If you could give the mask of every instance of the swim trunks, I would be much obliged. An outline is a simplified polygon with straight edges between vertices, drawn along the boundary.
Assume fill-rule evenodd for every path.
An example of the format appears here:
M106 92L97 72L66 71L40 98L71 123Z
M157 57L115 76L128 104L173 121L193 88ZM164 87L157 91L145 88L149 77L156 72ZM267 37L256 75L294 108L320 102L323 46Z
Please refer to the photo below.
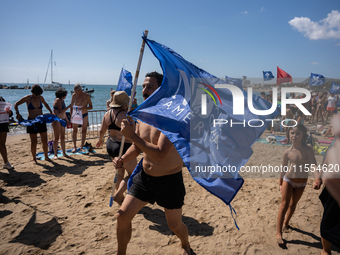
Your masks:
M179 209L183 207L184 201L184 197L186 193L183 181L182 171L174 174L163 176L157 177L151 176L145 173L143 169L133 177L133 183L128 192L131 195L145 202L150 202L148 203L154 204L156 201L158 205L167 209Z
M329 193L327 189L325 187L319 197L321 201L324 208L324 210L320 227L320 232L322 237L334 245L338 247L340 247L340 210L339 206L335 200Z
M0 132L9 132L9 130L8 125L10 124L6 123L1 123L0 126Z
M121 144L122 143L118 141L118 142L109 137L106 142L106 148L108 153L112 158L117 157L119 156L119 152ZM123 154L124 154L131 145L131 143L124 143Z
M47 130L46 123L35 123L34 125L28 126L26 127L27 133L32 134L42 133L47 132Z

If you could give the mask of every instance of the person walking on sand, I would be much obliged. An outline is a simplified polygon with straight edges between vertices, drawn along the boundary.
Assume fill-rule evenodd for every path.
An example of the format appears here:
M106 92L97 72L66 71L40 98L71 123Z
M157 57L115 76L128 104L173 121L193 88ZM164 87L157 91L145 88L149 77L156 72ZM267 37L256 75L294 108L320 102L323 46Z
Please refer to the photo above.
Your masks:
M175 148L165 135L155 128L145 123L140 122L136 127L136 132L134 123L130 117L128 122L126 119L121 122L121 131L123 135L133 142L133 143L124 155L120 158L115 157L114 162L116 168L122 167L124 163L134 159L143 151L143 161L138 166L140 171L133 177L133 183L128 192L117 214L117 239L118 243L117 254L126 254L127 245L130 240L132 230L131 221L141 208L150 203L158 202L156 203L164 208L165 214L169 228L174 232L181 242L182 254L190 254L191 252L188 237L188 229L182 221L182 207L184 203L185 189L183 181L182 172L183 161ZM147 74L143 84L143 97L145 101L161 84L164 75L153 72Z
M8 159L6 146L7 134L9 131L9 127L8 129L9 123L7 122L2 122L4 123L0 123L0 153L2 157L4 162L3 165L3 169L11 170L15 168L9 163ZM10 109L6 112L3 113L7 113L9 116L9 118L12 117L13 113ZM0 101L5 102L5 101L0 95Z
M33 85L31 90L32 94L25 96L18 101L14 104L14 108L16 112L16 118L21 121L22 117L19 112L18 106L24 103L28 104L27 105L28 113L28 120L33 120L38 116L43 114L42 107L43 109L43 104L52 115L53 113L49 106L41 95L43 92L42 88L38 84ZM29 126L27 128L27 133L29 133L31 142L31 152L33 157L33 161L37 164L36 158L37 138L37 134L40 133L41 140L44 152L45 160L50 161L48 155L47 134L47 130L46 123L35 123L35 125Z
M126 118L127 109L128 109L129 98L128 94L124 91L119 91L114 93L112 100L110 104L110 111L107 111L104 115L100 131L100 137L96 145L97 149L104 144L104 136L107 130L109 130L109 137L106 142L106 148L108 153L112 159L118 157L121 145L122 134L120 133L121 127L121 121ZM128 177L124 178L124 169L118 169L118 173L116 185L116 192L114 196L114 201L121 205L124 198L123 194L127 187L127 182L135 167L137 163L136 158L124 164L124 167L128 173ZM125 138L123 153L125 153L130 146L131 146L132 142Z
M53 111L56 116L60 119L67 121L65 122L69 122L68 118L67 117L66 112L71 106L72 105L66 106L64 101L67 95L67 91L63 88L60 88L55 92L56 98L53 105ZM68 157L70 157L66 154L65 141L65 127L61 125L62 124L58 121L54 121L53 120L52 125L54 132L54 140L53 144L54 154L54 160L58 159L58 147L59 137L62 150L63 156Z
M292 145L288 150L286 150L283 156L283 164L282 162L283 170L280 174L279 185L279 189L282 195L282 199L277 218L277 227L276 240L279 245L283 245L282 232L289 229L289 222L295 212L296 206L302 195L308 180L308 170L314 168L314 172L316 179L313 185L313 189L320 189L321 181L315 170L316 166L316 160L314 154L313 148L306 144L307 136L307 130L305 126L301 124L296 124L298 125L290 129L289 134Z
M81 144L80 149L83 150L84 144L86 139L86 135L88 122L88 110L90 110L93 108L92 103L90 96L90 95L85 92L82 91L82 87L81 84L76 84L74 87L74 94L72 95L70 112L72 117L73 108L71 107L76 106L80 108L81 108L82 116L83 120L82 129L81 140ZM73 123L73 133L72 135L74 147L72 151L72 152L76 152L77 148L76 143L77 140L78 124Z

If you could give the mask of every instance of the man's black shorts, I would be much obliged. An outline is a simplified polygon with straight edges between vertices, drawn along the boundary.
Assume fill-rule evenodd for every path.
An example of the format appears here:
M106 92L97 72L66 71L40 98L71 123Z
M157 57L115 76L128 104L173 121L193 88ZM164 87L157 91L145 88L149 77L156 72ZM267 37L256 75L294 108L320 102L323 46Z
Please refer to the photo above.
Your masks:
M133 183L129 190L128 194L129 194L145 202L153 203L157 202L158 205L167 209L179 209L183 207L184 201L184 197L186 193L183 181L182 171L174 174L163 176L157 177L151 176L145 173L143 169L137 174L133 177Z

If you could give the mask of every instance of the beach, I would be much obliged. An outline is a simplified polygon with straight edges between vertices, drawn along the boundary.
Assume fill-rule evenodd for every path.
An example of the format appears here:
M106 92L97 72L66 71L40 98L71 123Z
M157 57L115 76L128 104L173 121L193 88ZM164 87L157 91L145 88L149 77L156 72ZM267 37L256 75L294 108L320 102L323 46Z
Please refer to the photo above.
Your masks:
M96 153L74 155L70 158L62 157L51 162L39 160L37 165L33 164L30 149L29 135L7 136L7 146L9 161L15 166L15 170L0 169L0 254L115 254L117 243L115 230L116 224L116 215L119 207L116 203L110 208L109 203L114 174L114 169L105 147L95 149ZM231 203L237 214L235 218L239 231L235 225L230 208L219 199L206 191L193 180L186 168L182 168L186 192L185 203L183 207L183 222L188 226L191 247L195 254L320 254L322 249L320 234L320 224L323 211L322 205L318 197L322 190L313 190L312 186L314 179L310 178L292 219L290 232L282 234L287 243L283 248L278 246L275 240L277 215L281 201L278 178L246 178L243 186ZM148 204L137 214L132 223L132 237L127 250L127 254L180 254L180 241L168 228L162 208L157 205ZM262 164L281 165L283 152L289 147L266 144L256 142L252 147L254 152L246 166L258 166ZM333 246L331 254L340 254L340 250ZM316 155L317 163L322 164L322 155ZM94 146L97 139L86 139ZM262 137L270 136L270 131L265 131ZM69 141L66 145L67 149L73 147ZM37 152L43 151L39 142Z

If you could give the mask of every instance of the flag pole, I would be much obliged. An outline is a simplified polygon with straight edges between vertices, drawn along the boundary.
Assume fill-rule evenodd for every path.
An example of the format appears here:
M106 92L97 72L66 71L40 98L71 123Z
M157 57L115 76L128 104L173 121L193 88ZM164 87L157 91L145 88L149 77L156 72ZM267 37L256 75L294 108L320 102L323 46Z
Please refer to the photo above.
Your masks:
M143 40L141 48L138 62L134 79L133 86L131 93L131 95L128 106L128 112L130 111L134 98L137 83L140 69L142 61L145 45L145 41ZM116 169L115 178L114 176L114 181L110 198L110 203L109 205L111 208L114 200L114 193L118 175L118 169ZM118 157L121 158L123 151L125 141L125 137L123 136L122 136L120 148ZM147 37L148 33L148 29L144 31L144 36Z

